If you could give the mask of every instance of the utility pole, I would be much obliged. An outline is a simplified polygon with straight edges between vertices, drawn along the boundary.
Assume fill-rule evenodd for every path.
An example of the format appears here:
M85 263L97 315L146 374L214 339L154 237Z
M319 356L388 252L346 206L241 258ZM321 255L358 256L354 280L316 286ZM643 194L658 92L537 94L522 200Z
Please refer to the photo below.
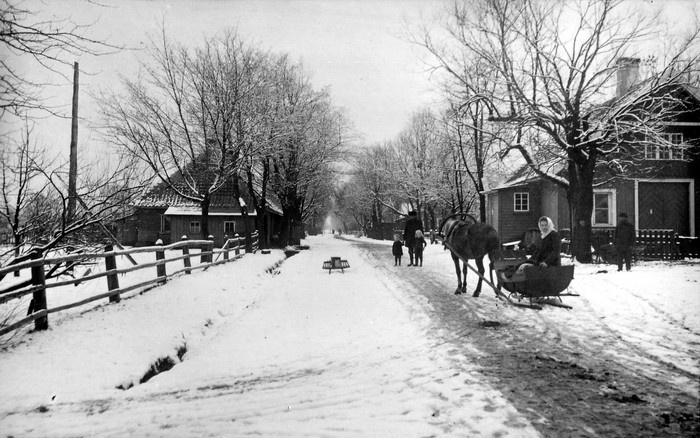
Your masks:
M71 140L70 147L69 167L68 190L68 213L67 218L69 222L74 218L76 210L77 196L77 152L78 130L78 106L79 84L79 65L77 61L74 64L74 77L72 107Z

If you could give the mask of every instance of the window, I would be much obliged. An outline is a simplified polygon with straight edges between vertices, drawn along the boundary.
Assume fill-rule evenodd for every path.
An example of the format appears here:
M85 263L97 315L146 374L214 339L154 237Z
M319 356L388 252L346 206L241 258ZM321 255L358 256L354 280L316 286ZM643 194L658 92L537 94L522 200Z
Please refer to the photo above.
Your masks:
M224 234L230 237L234 236L235 234L235 222L233 221L224 221Z
M683 160L684 156L683 133L664 133L660 135L664 139L664 144L660 145L649 144L645 145L645 159L650 160Z
M609 227L615 225L615 192L612 190L594 190L594 203L592 223L593 226L602 226Z
M200 221L190 221L189 230L190 233L200 233L201 231Z
M171 229L171 218L165 215L161 214L160 217L160 232L163 233L170 233Z
M529 193L525 192L514 193L514 212L529 212Z

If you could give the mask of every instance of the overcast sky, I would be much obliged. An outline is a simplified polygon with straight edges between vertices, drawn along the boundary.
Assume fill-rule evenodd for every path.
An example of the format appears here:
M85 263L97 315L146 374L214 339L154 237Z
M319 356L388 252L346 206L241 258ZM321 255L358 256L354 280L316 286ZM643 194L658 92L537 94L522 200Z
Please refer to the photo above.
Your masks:
M81 70L80 115L82 119L79 138L80 149L93 149L100 139L90 130L89 123L97 120L97 109L89 94L120 85L118 75L134 76L137 71L137 59L148 55L137 49L146 47L150 37L157 37L162 22L169 36L184 42L200 43L205 35L212 35L228 27L236 27L242 36L273 52L290 54L292 59L301 61L311 74L317 89L328 85L335 104L344 108L357 133L369 144L394 138L406 124L412 112L435 101L435 78L430 78L421 59L427 54L406 41L404 22L416 25L429 20L443 5L443 0L149 0L25 0L21 4L28 9L40 12L41 19L54 20L66 18L80 24L92 24L88 32L90 37L135 50L124 50L105 56L80 56L68 62L79 61ZM54 150L67 151L70 140L70 120L38 120L39 144ZM631 4L661 6L670 13L676 11L674 20L681 20L694 0L661 1L631 0ZM44 93L62 106L64 114L70 114L71 86L50 87ZM45 70L33 70L33 79L44 80ZM71 68L66 65L64 75L72 77Z
M442 3L437 0L335 0L267 0L263 1L243 0L96 0L92 3L82 0L24 1L28 9L41 11L41 18L69 18L79 24L93 23L88 34L113 44L130 48L144 48L151 37L157 37L162 22L169 36L184 42L200 43L204 36L235 26L242 36L273 52L290 54L292 59L303 63L317 89L328 85L335 104L344 108L357 133L370 143L392 138L404 127L411 112L431 102L433 84L420 60L422 52L403 38L405 21L419 23L423 14L430 16ZM81 71L80 116L85 119L80 128L80 145L84 148L96 142L97 136L91 133L87 123L96 119L97 109L88 94L119 85L118 74L133 75L137 72L137 57L148 56L140 50L125 50L106 56L83 56L70 61L79 61ZM67 149L70 141L70 121L42 120L40 143L52 148ZM71 87L51 87L46 93L64 106L64 113L70 114ZM64 73L71 77L71 68L67 66Z

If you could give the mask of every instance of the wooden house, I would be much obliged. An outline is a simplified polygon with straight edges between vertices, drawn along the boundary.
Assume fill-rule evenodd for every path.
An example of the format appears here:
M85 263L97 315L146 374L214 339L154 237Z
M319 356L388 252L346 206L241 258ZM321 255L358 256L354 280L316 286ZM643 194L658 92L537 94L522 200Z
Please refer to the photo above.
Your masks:
M623 175L612 177L603 170L596 171L594 185L594 203L591 222L594 233L614 229L619 213L625 212L638 230L670 230L681 236L695 237L699 225L697 180L700 170L700 89L680 84L673 90L686 102L686 108L663 126L664 145L647 141L633 151L636 165ZM522 232L537 225L539 216L550 216L558 229L573 229L565 190L551 182L537 175L527 166L523 166L511 177L502 184L487 191L487 221L497 229L504 242L519 239ZM563 178L567 177L564 161L550 165L548 172Z
M208 238L202 232L202 217L201 206L198 202L187 199L179 195L165 183L161 182L148 189L134 204L133 214L129 218L129 225L135 238L135 242L123 242L139 246L152 245L159 239L165 244L178 241L184 236L191 240ZM226 239L238 235L243 236L247 228L250 233L264 226L268 236L278 235L281 222L282 210L273 194L267 194L267 214L260 218L254 208L248 208L248 224L244 220L240 201L234 196L233 181L229 180L222 188L212 195L208 217L209 235L214 237L215 246L221 246ZM252 205L246 184L239 179L239 189L245 209Z

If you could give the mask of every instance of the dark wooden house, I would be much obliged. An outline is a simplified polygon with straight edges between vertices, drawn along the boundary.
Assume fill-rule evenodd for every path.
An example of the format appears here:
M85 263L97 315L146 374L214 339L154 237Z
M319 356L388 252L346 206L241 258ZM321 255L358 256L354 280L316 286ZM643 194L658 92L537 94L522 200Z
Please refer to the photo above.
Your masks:
M134 203L133 212L125 221L124 228L131 230L123 235L133 236L134 241L125 243L139 246L152 245L159 239L165 244L179 241L184 236L191 240L208 238L202 232L202 218L201 205L197 202L182 197L164 183L160 182L149 189ZM229 180L222 188L212 195L208 217L209 235L214 237L215 246L222 246L226 238L231 238L236 235L243 236L246 230L250 232L265 226L266 235L271 237L279 234L282 214L282 210L274 196L267 194L267 214L261 216L252 208L247 186L243 181L239 180L239 191L243 200L244 207L248 209L248 222L244 220L239 199L234 196L233 181Z
M674 90L686 103L685 110L678 113L674 120L664 122L662 137L666 140L662 145L648 141L634 150L635 163L626 174L613 177L602 170L596 172L594 186L594 203L591 223L594 232L614 229L619 213L625 212L638 230L670 230L681 236L695 237L699 221L697 183L700 172L700 92L697 88L681 85ZM502 184L487 191L487 220L499 231L504 241L517 240L524 230L537 226L537 219L544 215L551 217L558 229L572 229L570 215L565 191L553 183L538 176L527 166L523 166L510 178ZM566 179L564 161L550 165L549 173Z

